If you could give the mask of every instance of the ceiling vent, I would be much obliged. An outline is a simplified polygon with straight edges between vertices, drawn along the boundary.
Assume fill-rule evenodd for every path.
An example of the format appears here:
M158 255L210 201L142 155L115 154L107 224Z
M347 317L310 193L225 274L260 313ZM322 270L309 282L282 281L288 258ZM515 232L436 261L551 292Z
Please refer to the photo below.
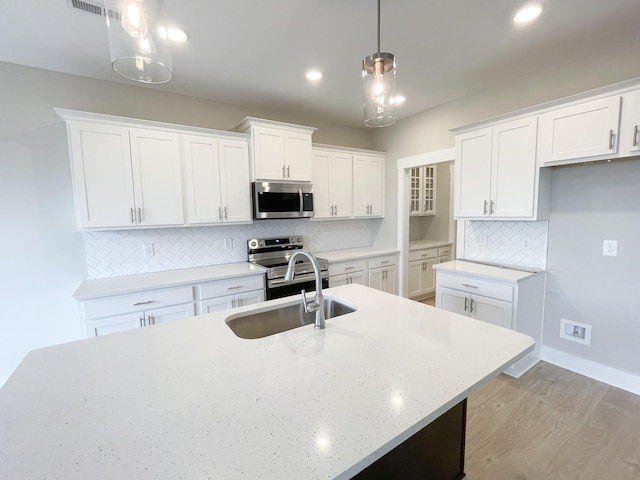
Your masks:
M120 13L115 10L105 8L103 2L96 0L93 1L89 0L67 0L67 5L71 8L92 14L97 15L104 17L108 16L108 17L116 20L120 20Z

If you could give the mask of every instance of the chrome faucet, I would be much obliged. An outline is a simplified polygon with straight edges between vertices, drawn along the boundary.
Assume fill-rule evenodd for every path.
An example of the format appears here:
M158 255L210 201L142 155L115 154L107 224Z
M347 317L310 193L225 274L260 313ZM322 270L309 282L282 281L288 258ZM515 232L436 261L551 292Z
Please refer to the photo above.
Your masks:
M315 276L316 289L314 301L310 303L307 302L305 289L301 291L302 297L302 301L305 313L315 312L315 329L319 330L325 328L325 319L323 298L322 291L321 269L316 259L312 254L305 250L298 250L292 254L289 260L288 267L284 279L286 281L293 281L295 274L294 268L295 264L295 258L300 255L307 257L312 264Z

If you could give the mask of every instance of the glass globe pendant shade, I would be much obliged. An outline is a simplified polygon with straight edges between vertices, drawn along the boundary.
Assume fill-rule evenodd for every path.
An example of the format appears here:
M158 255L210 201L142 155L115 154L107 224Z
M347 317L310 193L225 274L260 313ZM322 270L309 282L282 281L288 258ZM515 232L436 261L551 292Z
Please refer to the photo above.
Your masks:
M362 67L364 94L364 107L365 125L369 127L382 127L393 125L397 119L393 110L396 79L396 66L394 54L379 52L368 56L363 60Z
M162 5L162 0L109 0L110 7L120 13L120 19L107 18L107 23L112 67L119 74L129 79L145 83L165 83L171 80L173 76L173 68L170 48L160 36L160 29L161 25L160 16Z

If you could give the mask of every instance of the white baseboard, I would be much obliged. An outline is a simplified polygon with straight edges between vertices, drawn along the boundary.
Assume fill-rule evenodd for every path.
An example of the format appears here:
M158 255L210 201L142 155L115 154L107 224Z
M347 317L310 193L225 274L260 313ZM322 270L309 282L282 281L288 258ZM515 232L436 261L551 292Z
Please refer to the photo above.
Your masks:
M541 360L610 385L630 392L635 394L640 395L640 376L635 375L628 373L591 361L542 345L541 350Z

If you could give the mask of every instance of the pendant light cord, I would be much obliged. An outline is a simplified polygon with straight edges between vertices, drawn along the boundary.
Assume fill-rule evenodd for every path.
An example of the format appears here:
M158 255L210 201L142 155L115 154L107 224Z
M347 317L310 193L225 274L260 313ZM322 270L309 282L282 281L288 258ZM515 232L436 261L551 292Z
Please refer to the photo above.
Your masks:
M380 0L377 0L378 13L377 24L377 50L379 54L380 52L380 32L381 28L380 27L381 23L380 6Z

